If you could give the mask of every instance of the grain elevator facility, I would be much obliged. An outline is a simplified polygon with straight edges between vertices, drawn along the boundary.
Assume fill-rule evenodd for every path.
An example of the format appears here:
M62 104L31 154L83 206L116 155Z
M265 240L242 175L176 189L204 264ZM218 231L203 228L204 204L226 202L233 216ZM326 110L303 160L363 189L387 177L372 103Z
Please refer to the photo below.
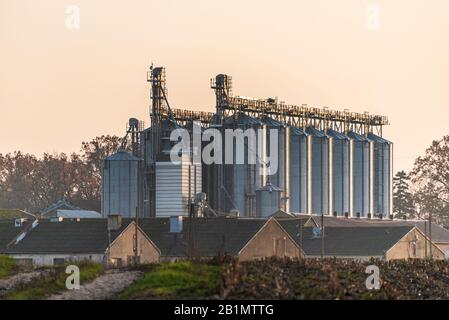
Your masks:
M201 211L216 215L232 213L244 217L265 217L279 210L295 213L367 218L382 218L392 215L392 170L393 144L383 136L383 126L389 125L387 117L363 113L332 110L301 105L288 105L275 99L256 99L233 95L232 78L224 74L217 75L210 83L216 97L214 113L173 108L169 103L164 67L152 68L148 73L148 81L151 86L150 127L144 128L141 122L134 119L130 120L127 136L131 146L104 160L102 197L103 214L116 213L131 216L136 213L143 217L196 215L195 202L199 195L211 210ZM218 163L205 163L200 156L208 143L200 141L199 147L193 145L196 126L201 136L213 129L224 139L210 138L214 146L223 151L232 150L235 158L236 147L224 138L229 130L240 130L243 134L245 156L241 162L226 163L224 152ZM170 138L173 131L179 129L188 132L190 147L178 155L180 160L176 163L169 160L176 142ZM278 151L276 155L277 171L272 173L267 170L268 164L273 162L275 145ZM257 133L255 143L249 144L247 129L252 129ZM254 151L257 155L255 162L250 162L249 151ZM231 136L233 143L239 138ZM127 160L116 164L117 159ZM273 129L278 133L272 136Z

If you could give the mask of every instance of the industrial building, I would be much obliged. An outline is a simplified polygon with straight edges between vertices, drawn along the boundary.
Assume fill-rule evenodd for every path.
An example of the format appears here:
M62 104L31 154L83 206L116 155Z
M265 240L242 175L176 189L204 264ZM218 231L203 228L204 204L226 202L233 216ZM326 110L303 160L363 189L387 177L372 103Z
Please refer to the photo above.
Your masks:
M102 213L104 217L110 214L120 214L127 217L159 217L196 215L201 216L212 216L232 213L244 217L267 217L280 209L289 212L301 214L369 218L390 216L392 212L392 174L393 144L382 136L383 126L388 125L388 119L383 116L313 107L288 105L275 99L256 99L234 96L232 92L232 78L224 74L217 75L210 83L216 97L214 112L203 112L172 108L169 104L165 71L163 67L152 67L148 73L148 80L151 85L150 127L144 128L143 122L133 118L129 122L127 138L130 142L122 151L105 159L103 164ZM202 151L192 145L189 152L183 153L177 163L170 160L175 142L170 139L171 132L178 129L186 129L192 137L195 130L195 123L199 123L200 133L214 128L224 136L227 129L253 129L260 133L254 146L246 142L244 163L226 163L224 154L221 163L206 164L201 159ZM267 172L268 157L273 155L271 129L277 129L277 157L278 171ZM259 155L254 163L250 162L247 154L254 147ZM213 144L223 150L230 145L213 137ZM200 149L206 147L203 140Z

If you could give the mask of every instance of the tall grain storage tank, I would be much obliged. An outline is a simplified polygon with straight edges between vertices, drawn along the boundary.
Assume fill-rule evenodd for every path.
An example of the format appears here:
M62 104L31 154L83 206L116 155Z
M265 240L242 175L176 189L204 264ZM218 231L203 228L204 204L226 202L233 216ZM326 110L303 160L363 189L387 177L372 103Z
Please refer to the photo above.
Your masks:
M371 159L370 152L370 140L364 136L351 131L347 134L350 139L352 154L351 153L352 177L351 175L352 183L352 215L355 217L367 217L370 212L370 201L371 193L370 188L371 184L370 179L371 177L370 172L371 168L370 159Z
M196 194L201 192L202 188L202 172L201 163L194 163L189 155L183 155L181 161L177 163L169 161L160 161L156 162L156 216L189 216L189 205Z
M289 181L291 176L290 171L290 140L291 136L290 131L290 127L283 123L269 117L264 117L262 120L266 127L267 137L266 135L267 152L270 156L274 153L274 149L276 146L271 146L270 130L276 130L278 135L277 143L277 171L273 174L267 175L267 179L275 186L283 190L281 197L281 206L284 211L290 212L290 183Z
M237 210L241 216L256 216L256 190L262 186L264 182L264 173L263 160L256 156L256 164L250 164L248 160L248 151L252 152L259 153L259 148L265 148L265 141L259 141L259 138L263 140L265 136L264 132L260 138L257 133L259 129L265 130L265 126L260 121L245 114L240 112L235 115L225 119L222 130L230 129L234 130L239 129L246 133L248 129L253 129L256 135L256 139L255 146L250 146L246 138L237 142L243 143L244 163L237 164L236 152L237 137L230 141L225 141L226 135L223 131L223 153L226 154L226 145L231 146L233 143L233 160L231 164L227 163L223 164L223 186L222 194L224 201L224 211L228 212Z
M268 181L265 186L256 190L257 215L259 217L268 217L277 212L281 209L282 205L282 199L283 189L279 188L272 184Z
M135 217L137 209L140 216L142 207L141 202L140 174L141 160L126 151L122 150L104 159L102 169L102 192L101 205L103 218L111 214L119 214L123 217Z
M350 186L349 184L350 180L349 171L350 167L349 162L349 138L344 134L331 129L327 129L327 134L330 138L331 162L331 170L330 175L332 180L331 183L331 213L341 216L349 215L350 207Z
M307 213L307 200L308 192L307 194L308 178L308 134L300 128L290 127L290 211L296 213Z
M374 190L373 194L374 198L373 200L374 214L377 216L381 215L385 217L389 216L392 212L391 203L392 205L392 143L385 139L370 132L367 137L374 142L373 153L373 179L374 177L373 186Z
M311 214L329 214L329 138L324 132L313 127L307 127L306 132L310 135L311 143L311 151L309 154L309 169L311 176L311 180L309 183L309 200L311 204Z

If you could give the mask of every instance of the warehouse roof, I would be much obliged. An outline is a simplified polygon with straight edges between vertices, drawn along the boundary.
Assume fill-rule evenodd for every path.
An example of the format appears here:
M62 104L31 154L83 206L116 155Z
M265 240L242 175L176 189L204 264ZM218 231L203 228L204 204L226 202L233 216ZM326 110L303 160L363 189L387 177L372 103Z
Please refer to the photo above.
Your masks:
M324 238L324 256L340 256L349 257L358 256L362 257L371 256L382 256L402 238L414 228L413 226L376 226L372 227L325 227ZM294 221L289 221L278 221L281 225L302 248L306 255L311 256L317 256L321 255L321 238L313 236L313 228L307 227L303 228L302 240L297 226Z
M68 219L81 218L85 219L86 218L100 218L102 217L100 213L94 211L82 210L57 210L57 217L68 218Z
M6 253L64 253L68 254L73 253L104 253L109 244L107 225L107 219L85 219L87 220L52 222L49 220L40 220L35 228L29 231L23 240L8 249ZM111 242L115 240L126 228L132 220L124 220L120 229L116 231L111 232Z
M65 198L62 198L51 204L47 207L41 210L41 215L44 216L49 214L53 212L58 209L62 209L79 210L80 208L76 206L71 203Z
M195 219L194 224L190 218L183 218L182 232L176 233L170 233L170 218L151 218L139 220L139 226L155 244L161 251L162 256L175 257L188 256L189 244L194 243L194 254L203 257L209 257L221 254L237 255L242 248L248 243L267 221L266 219L243 219L235 218L217 217L215 218L203 218Z
M7 245L11 243L24 229L28 224L26 223L21 226L23 227L16 227L15 224L15 220L13 219L7 219L3 220L0 220L0 253L4 253L7 249Z
M328 216L324 216L324 223L325 227L331 226L335 227L356 226L360 227L373 226L416 226L423 234L429 235L429 226L427 221L423 220L392 220L384 219L386 220L372 219L342 218ZM432 235L432 241L436 243L449 243L449 231L436 223L432 223L432 227L431 231ZM320 216L313 216L313 218L319 226L321 224L321 220Z

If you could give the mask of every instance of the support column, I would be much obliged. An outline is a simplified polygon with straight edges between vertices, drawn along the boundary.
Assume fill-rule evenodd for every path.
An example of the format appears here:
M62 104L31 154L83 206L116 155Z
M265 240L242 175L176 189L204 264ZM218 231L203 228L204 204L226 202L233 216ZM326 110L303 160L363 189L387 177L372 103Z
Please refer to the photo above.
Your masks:
M328 215L332 216L333 214L333 184L333 146L334 138L330 137L328 141Z
M353 175L354 165L354 140L350 139L352 140L349 140L349 215L352 219L354 216L354 179Z
M312 146L313 140L312 142L313 137L311 135L307 137L307 214L311 215L312 213L312 163L313 159L312 158Z
M370 140L370 144L369 167L370 172L369 191L369 209L372 219L374 216L374 142Z

